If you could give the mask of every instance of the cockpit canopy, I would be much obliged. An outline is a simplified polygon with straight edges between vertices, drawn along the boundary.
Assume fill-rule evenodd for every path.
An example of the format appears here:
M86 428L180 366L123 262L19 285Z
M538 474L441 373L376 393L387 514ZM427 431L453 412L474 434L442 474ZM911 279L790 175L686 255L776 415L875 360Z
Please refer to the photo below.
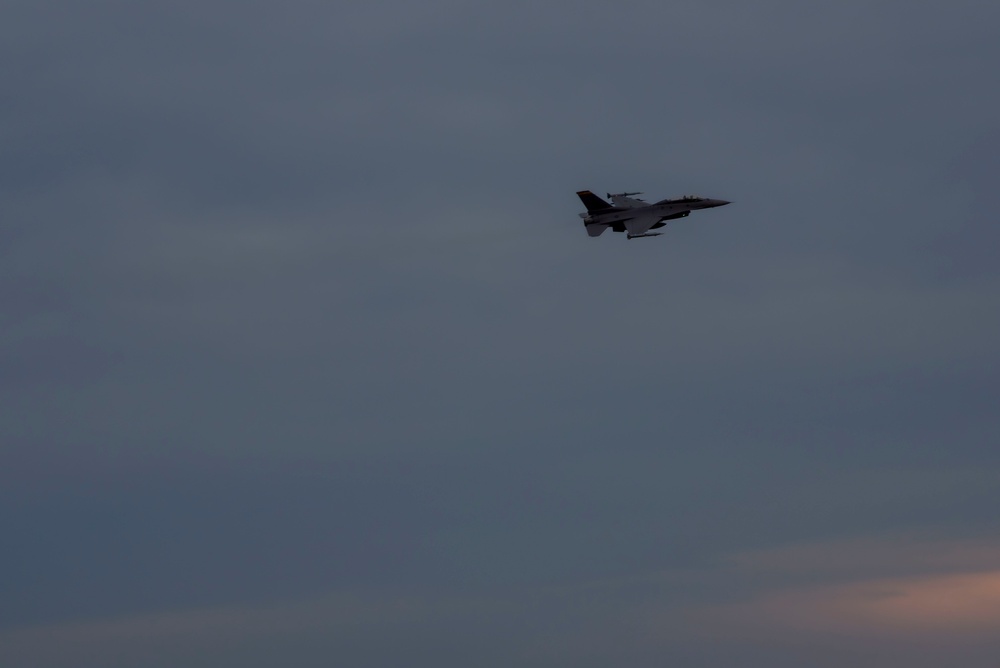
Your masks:
M677 198L670 198L659 201L657 204L684 203L688 203L699 202L704 200L704 198L696 195L687 195Z

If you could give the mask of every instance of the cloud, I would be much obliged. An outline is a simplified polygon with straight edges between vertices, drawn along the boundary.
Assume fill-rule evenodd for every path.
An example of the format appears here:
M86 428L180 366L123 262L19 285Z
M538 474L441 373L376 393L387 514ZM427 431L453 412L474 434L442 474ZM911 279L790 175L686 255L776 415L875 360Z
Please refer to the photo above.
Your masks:
M791 624L813 619L809 640L834 642L824 623L875 648L912 641L921 623L933 639L963 632L986 645L975 624L992 606L994 548L937 537L831 541L830 537L935 526L987 535L995 529L998 294L993 197L997 88L983 85L997 56L995 3L847 2L806 10L786 0L622 4L612 17L601 3L327 3L309 0L256 8L224 0L124 3L13 2L0 29L9 66L0 73L10 103L0 110L0 325L0 526L5 527L0 642L30 658L68 646L103 666L121 649L120 665L329 664L329 657L382 656L356 664L497 665L664 665L734 665L759 646L761 665L816 665L780 651ZM582 187L716 195L737 204L672 226L658 244L584 236L573 191ZM694 619L731 646L700 642ZM671 620L645 637L646 619ZM300 661L266 654L270 644Z
M731 600L664 611L651 626L654 636L680 624L702 638L731 643L748 643L775 648L809 645L815 647L847 643L876 649L893 658L915 645L985 652L996 645L1000 614L1000 542L903 536L894 538L856 538L802 544L736 554L721 569L702 575L728 586Z
M747 603L716 606L705 614L717 634L719 625L738 631L739 635L785 631L831 635L888 638L893 635L927 640L929 635L945 640L968 636L993 639L1000 628L1000 570L978 573L899 579L891 578L817 587L807 587L765 594Z
M192 609L117 617L83 622L49 624L0 631L0 661L3 665L57 668L64 666L159 666L179 662L194 666L217 666L214 657L227 656L230 665L271 666L276 656L295 661L297 665L327 665L333 656L339 662L388 667L416 661L421 666L423 656L455 661L461 656L485 666L525 665L541 667L568 660L579 666L600 665L600 657L622 653L618 642L627 632L610 611L593 605L593 600L577 590L516 590L508 592L431 594L390 597L372 593L358 595L336 594L320 598L272 604Z
M145 665L160 654L190 653L194 656L217 652L222 647L243 647L292 635L329 634L337 635L369 625L382 625L404 622L412 624L427 614L427 603L416 601L337 596L320 599L279 604L238 606L181 610L94 620L14 628L0 632L0 659L6 665L59 666L75 664L96 665L105 654L109 665Z
M1000 570L995 569L1000 543L926 537L854 538L738 553L714 568L674 569L527 587L415 592L336 592L320 597L185 609L11 628L0 632L0 660L6 665L29 665L46 668L87 665L169 665L170 661L209 667L217 655L253 667L283 656L318 666L323 656L389 666L411 656L476 657L482 665L596 666L624 660L642 665L666 661L716 660L727 664L741 657L752 665L765 665L799 656L821 666L834 666L847 655L856 666L932 666L950 653L985 659L997 648L996 630L1000 625Z
M881 536L806 543L761 550L742 552L731 558L730 562L739 570L750 573L780 573L786 576L794 574L836 578L896 574L946 574L988 571L1000 563L1000 542L980 540L936 540L911 536L891 537Z

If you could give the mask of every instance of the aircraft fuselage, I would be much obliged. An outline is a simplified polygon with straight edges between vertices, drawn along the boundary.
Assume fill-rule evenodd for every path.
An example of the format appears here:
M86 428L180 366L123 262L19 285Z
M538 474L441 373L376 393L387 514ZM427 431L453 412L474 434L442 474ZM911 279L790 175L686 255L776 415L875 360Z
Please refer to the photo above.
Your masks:
M663 219L670 219L676 217L680 214L688 214L692 211L722 206L731 202L723 200L700 198L696 201L685 201L685 197L673 200L666 200L640 208L621 208L617 207L597 212L590 212L581 215L588 224L594 223L607 224L624 221L635 217L640 213L644 215L657 216Z
M606 229L610 228L617 232L628 232L628 238L656 235L648 234L649 230L664 227L666 221L686 217L693 211L723 206L731 202L724 200L690 196L661 200L651 204L641 200L631 198L627 194L609 195L612 205L589 191L580 191L577 193L589 211L580 214L590 236L598 236Z

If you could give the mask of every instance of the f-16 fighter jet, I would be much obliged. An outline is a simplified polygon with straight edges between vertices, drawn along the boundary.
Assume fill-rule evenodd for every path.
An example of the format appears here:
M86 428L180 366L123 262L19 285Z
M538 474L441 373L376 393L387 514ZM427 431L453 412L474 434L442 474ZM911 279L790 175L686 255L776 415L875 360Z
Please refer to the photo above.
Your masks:
M616 232L627 232L627 239L658 236L662 233L651 233L650 230L664 227L667 221L687 217L691 211L722 206L731 203L725 200L705 198L691 195L673 199L664 199L651 204L645 201L632 197L643 193L630 193L606 194L612 203L606 201L588 190L576 192L587 209L587 213L580 213L590 237L597 237L610 227Z

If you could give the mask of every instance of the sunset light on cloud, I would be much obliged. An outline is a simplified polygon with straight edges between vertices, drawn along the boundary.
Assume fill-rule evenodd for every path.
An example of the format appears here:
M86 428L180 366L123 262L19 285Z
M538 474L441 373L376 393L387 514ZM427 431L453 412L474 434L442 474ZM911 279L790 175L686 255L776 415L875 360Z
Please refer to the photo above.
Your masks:
M774 632L786 632L888 639L909 636L920 640L1000 637L1000 567L1000 545L978 542L901 538L848 540L794 546L738 555L731 560L732 571L724 576L746 584L759 577L763 582L778 572L800 580L796 585L764 586L746 600L704 607L694 614L695 619L721 625L737 635Z
M769 627L837 634L883 635L901 633L1000 634L1000 570L985 573L937 576L913 579L887 579L799 589L766 594L750 602L717 607L708 614L750 628Z

